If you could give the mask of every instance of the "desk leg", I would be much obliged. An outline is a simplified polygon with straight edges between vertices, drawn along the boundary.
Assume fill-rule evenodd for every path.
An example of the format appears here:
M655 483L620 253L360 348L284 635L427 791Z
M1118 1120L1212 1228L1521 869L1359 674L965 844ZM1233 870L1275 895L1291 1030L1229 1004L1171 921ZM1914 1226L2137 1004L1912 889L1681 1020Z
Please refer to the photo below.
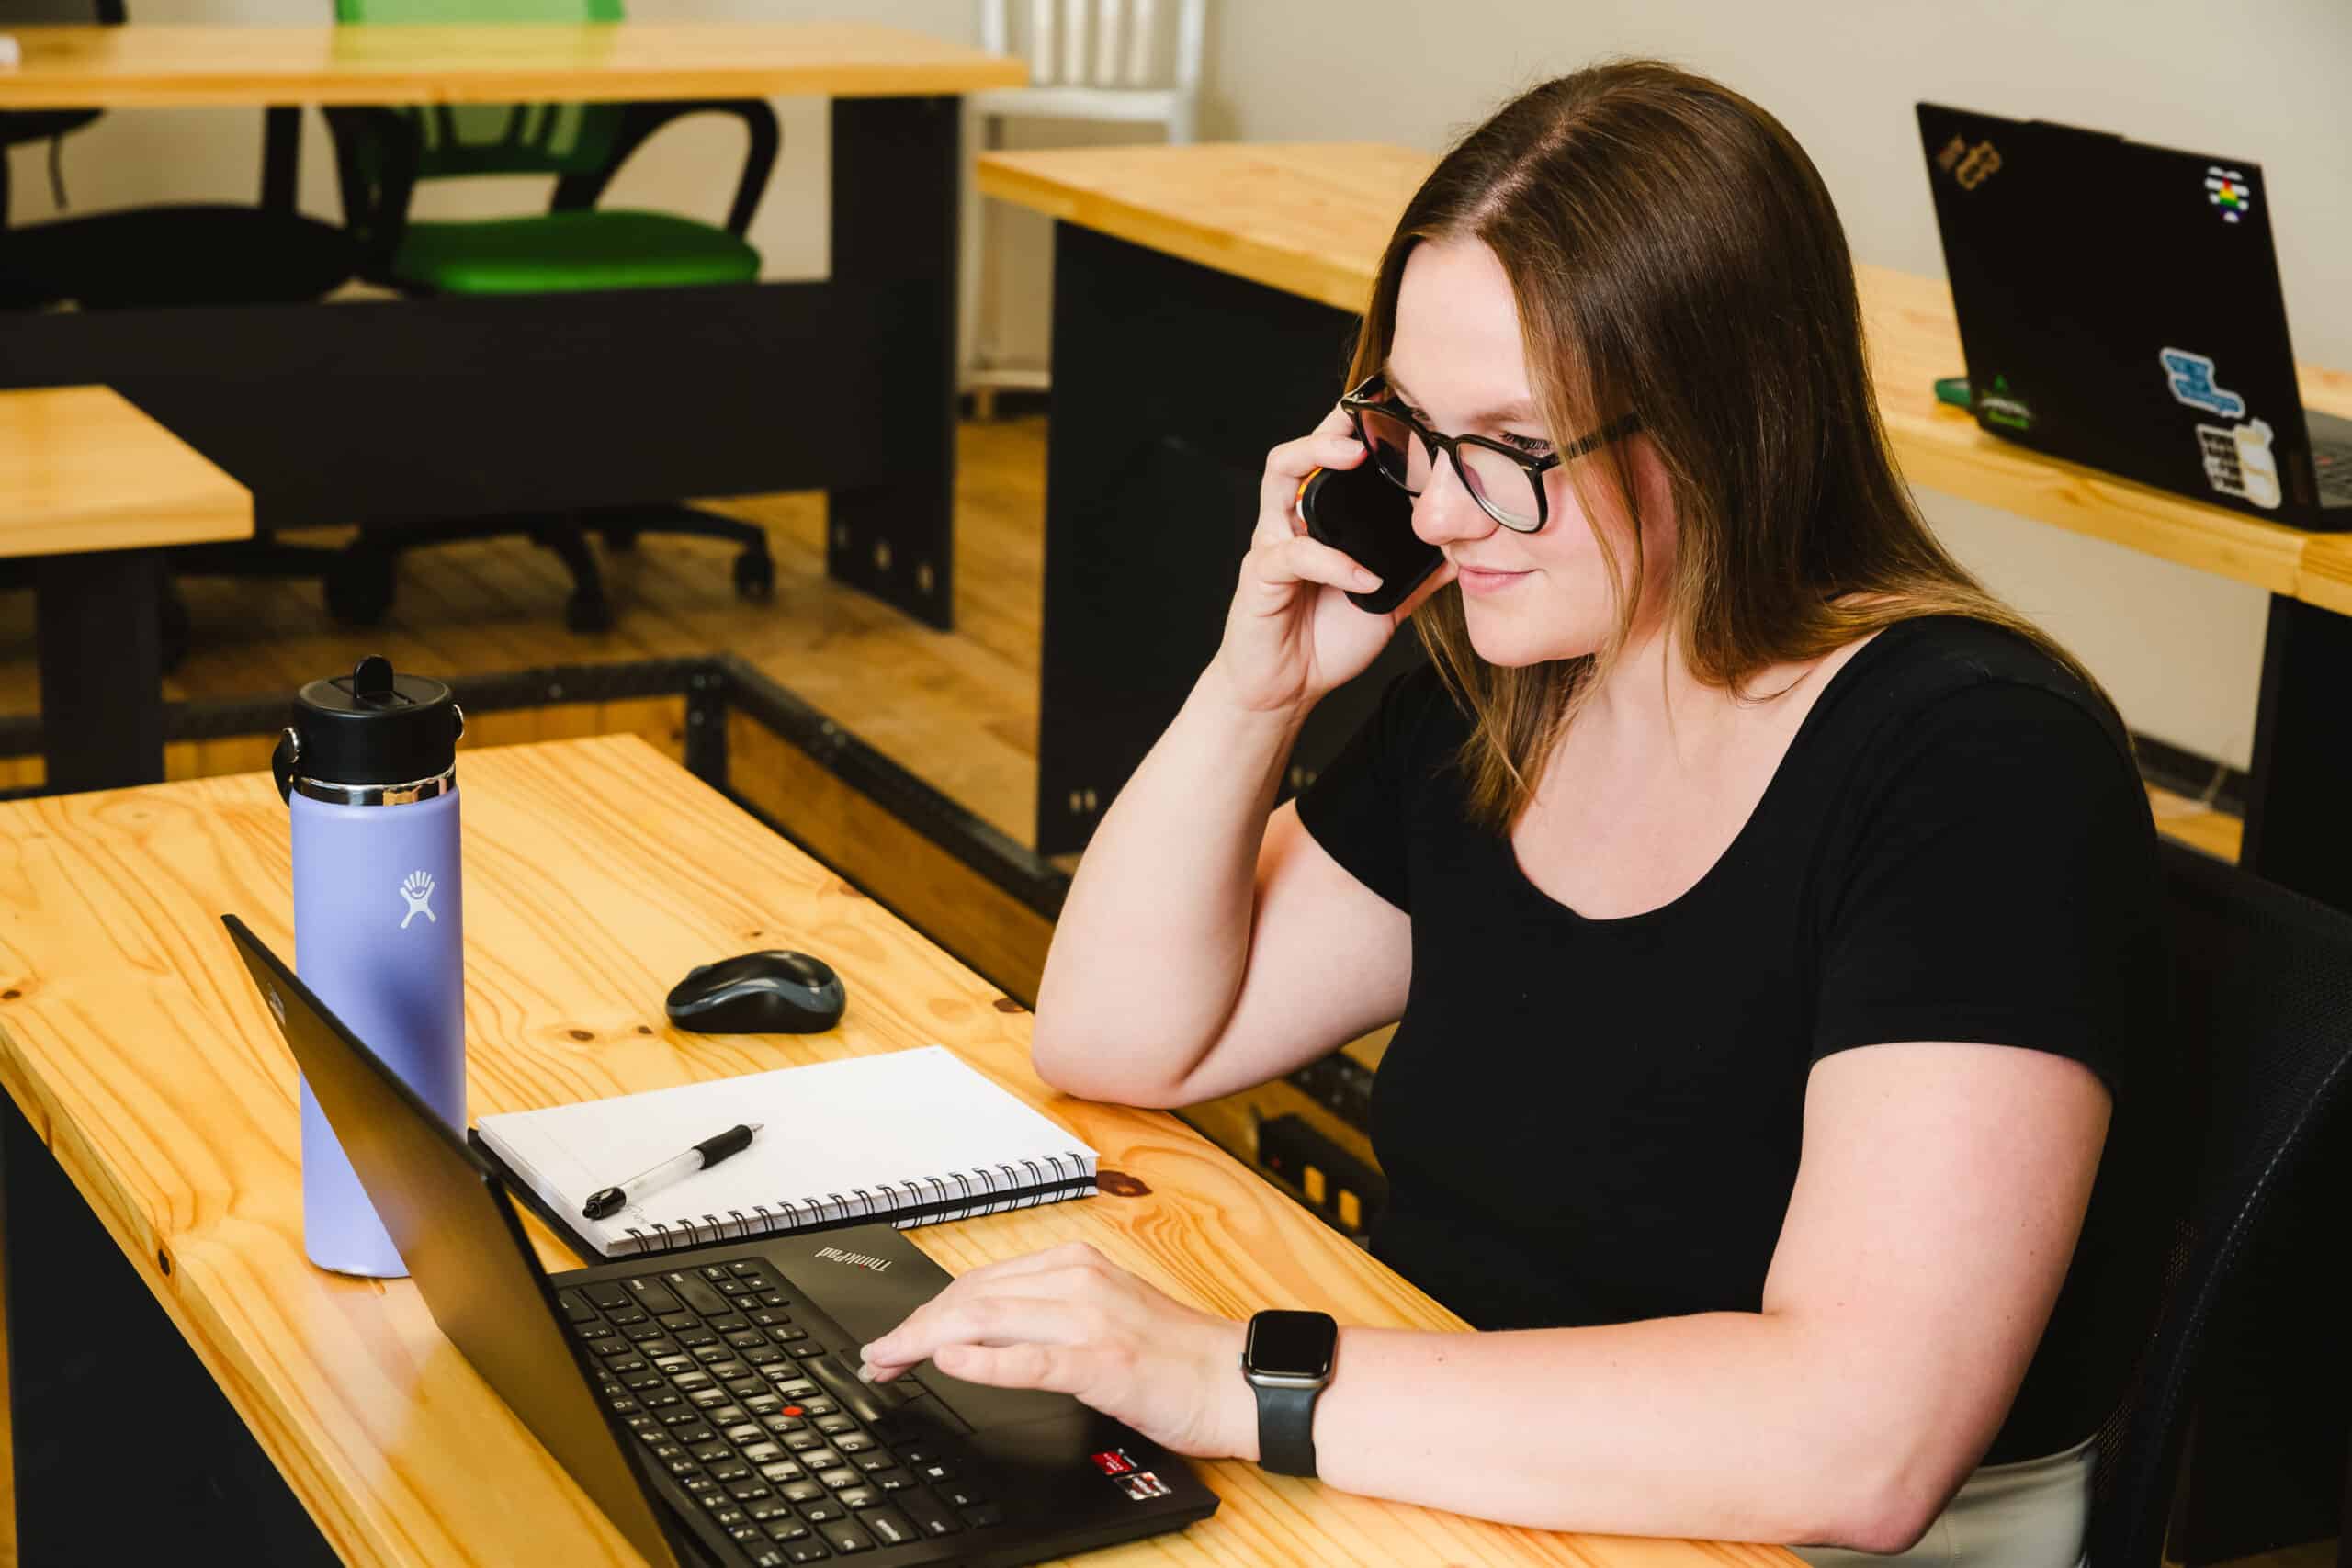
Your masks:
M890 475L886 482L832 490L829 500L829 573L942 630L953 625L952 533L956 415L955 366L961 116L956 97L836 99L831 107L831 274L842 300L871 301L871 312L838 321L832 352L871 361L881 404L844 415L845 439L871 459L851 466ZM808 365L777 367L779 375L823 378L826 367L814 355Z
M2257 874L2337 908L2352 910L2352 829L2348 829L2346 804L2352 799L2352 724L2347 724L2347 692L2352 692L2352 619L2275 594L2270 604L2241 864Z
M165 557L159 550L130 550L44 558L37 569L40 700L48 789L66 792L161 782L164 776L160 601Z
M264 1568L331 1568L337 1558L261 1448L9 1096L0 1092L0 1280L5 1280L9 1435L13 1445L15 1561L24 1567L208 1560L205 1545Z
M1349 313L1068 223L1057 224L1035 852L1047 856L1076 851L1176 713L1217 646L1254 522L1259 481L1269 447L1308 432L1336 402L1357 323ZM1329 760L1374 705L1388 680L1419 658L1417 637L1399 636L1367 671L1318 704L1293 750L1291 784L1302 784Z

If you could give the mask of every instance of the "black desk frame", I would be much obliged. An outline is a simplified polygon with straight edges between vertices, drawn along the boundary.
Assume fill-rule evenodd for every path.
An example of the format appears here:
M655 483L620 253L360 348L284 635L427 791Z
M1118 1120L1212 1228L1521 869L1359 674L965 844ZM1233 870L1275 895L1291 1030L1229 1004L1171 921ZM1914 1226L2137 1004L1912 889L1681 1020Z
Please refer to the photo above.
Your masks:
M831 102L831 276L825 281L565 294L28 315L9 321L0 386L109 385L248 488L258 530L332 523L416 521L674 501L682 497L820 488L830 491L828 572L936 628L952 625L956 317L961 119L957 97L841 98ZM45 745L52 781L79 789L153 782L162 775L158 551L128 551L49 562L40 572ZM263 200L291 206L298 110L268 110Z

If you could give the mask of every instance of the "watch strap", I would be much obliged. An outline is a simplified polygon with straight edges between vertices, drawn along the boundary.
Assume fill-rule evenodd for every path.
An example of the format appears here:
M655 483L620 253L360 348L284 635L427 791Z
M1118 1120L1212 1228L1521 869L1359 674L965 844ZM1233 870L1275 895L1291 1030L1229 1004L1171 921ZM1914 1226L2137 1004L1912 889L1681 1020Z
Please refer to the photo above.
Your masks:
M1281 1387L1253 1384L1258 1403L1260 1461L1261 1468L1279 1473L1310 1478L1317 1475L1317 1459L1313 1435L1313 1412L1322 1388Z

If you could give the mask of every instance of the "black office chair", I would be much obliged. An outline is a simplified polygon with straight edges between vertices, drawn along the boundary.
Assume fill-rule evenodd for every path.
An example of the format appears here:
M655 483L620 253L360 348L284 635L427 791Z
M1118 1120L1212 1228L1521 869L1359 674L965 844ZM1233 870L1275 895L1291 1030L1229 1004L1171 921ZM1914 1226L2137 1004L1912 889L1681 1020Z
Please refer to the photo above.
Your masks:
M2352 918L2169 841L2164 847L2181 1075L2176 1151L2184 1190L2173 1232L2162 1309L2123 1406L2102 1434L2089 1536L2088 1568L2159 1568L2184 1448L2211 1345L2209 1335L2246 1281L2273 1200L2316 1156L2341 1144L2347 1069L2352 1069Z

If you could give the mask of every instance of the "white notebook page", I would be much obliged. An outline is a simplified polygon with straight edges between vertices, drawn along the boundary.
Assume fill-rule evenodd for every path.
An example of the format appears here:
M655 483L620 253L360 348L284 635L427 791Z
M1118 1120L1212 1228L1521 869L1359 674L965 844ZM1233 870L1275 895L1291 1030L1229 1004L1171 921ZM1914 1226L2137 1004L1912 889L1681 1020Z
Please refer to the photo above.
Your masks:
M889 1218L907 1207L969 1199L939 1219L1016 1204L989 1201L997 1192L1092 1177L1097 1154L1073 1135L984 1077L944 1048L933 1046L693 1084L607 1100L482 1117L477 1125L484 1142L551 1208L607 1256L775 1231L847 1217ZM764 1124L750 1148L601 1222L582 1215L588 1194L620 1182L740 1123Z

